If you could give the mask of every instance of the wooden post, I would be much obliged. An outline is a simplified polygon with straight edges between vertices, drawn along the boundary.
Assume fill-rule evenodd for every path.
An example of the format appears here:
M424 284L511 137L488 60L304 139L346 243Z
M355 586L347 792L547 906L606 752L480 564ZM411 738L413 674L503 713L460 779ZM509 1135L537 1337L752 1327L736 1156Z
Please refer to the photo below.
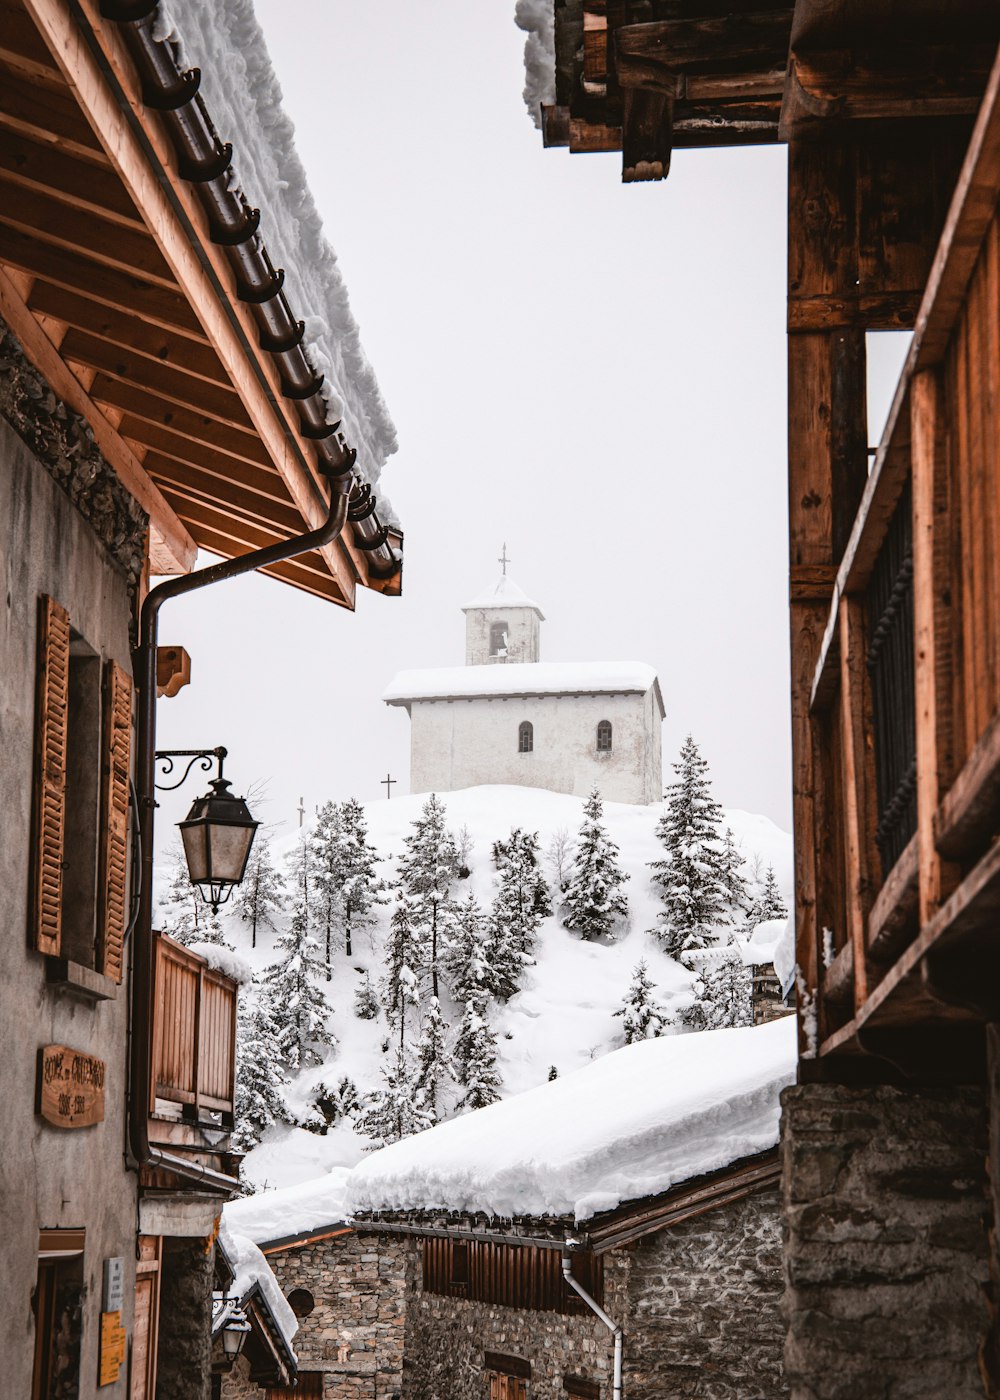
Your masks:
M955 624L950 565L950 483L942 429L942 398L937 369L930 368L913 376L910 394L913 521L914 616L919 884L919 915L921 927L932 918L957 881L957 869L941 860L936 848L935 821L941 799L954 775L954 749L952 715L952 628Z
M846 911L848 939L853 949L854 988L854 1010L859 1010L868 996L866 929L873 896L873 874L878 868L873 839L876 824L874 794L873 735L867 679L863 605L857 598L844 597L839 604L840 666L841 679L840 712L844 794Z

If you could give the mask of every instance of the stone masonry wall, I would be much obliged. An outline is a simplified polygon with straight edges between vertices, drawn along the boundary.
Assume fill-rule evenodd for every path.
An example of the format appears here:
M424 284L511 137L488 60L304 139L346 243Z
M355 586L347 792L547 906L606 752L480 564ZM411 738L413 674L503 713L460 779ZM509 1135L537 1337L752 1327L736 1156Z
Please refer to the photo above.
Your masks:
M784 1091L782 1120L786 1261L787 1368L793 1400L978 1400L985 1394L977 1360L987 1331L988 1225L984 1096L979 1089L903 1090L883 1086L857 1088L829 1085L801 1085Z
M402 1376L407 1243L391 1236L358 1236L349 1232L327 1240L269 1254L267 1258L286 1297L296 1288L305 1288L314 1295L315 1307L309 1315L301 1318L293 1344L301 1371L325 1372L325 1396L343 1400L391 1400L399 1393ZM235 1400L236 1392L231 1394L224 1381L223 1400Z
M565 1400L563 1376L572 1375L600 1382L602 1397L611 1393L613 1335L597 1318L521 1310L473 1302L422 1292L421 1242L409 1242L409 1285L402 1400L487 1400L489 1392L483 1374L483 1353L488 1350L529 1360L532 1368L529 1392L532 1400ZM627 1304L628 1255L617 1253L604 1257L604 1308L614 1320L622 1316Z
M774 1400L789 1394L782 1370L784 1327L780 1309L782 1282L780 1195L776 1187L720 1207L641 1240L632 1248L624 1373L628 1400Z

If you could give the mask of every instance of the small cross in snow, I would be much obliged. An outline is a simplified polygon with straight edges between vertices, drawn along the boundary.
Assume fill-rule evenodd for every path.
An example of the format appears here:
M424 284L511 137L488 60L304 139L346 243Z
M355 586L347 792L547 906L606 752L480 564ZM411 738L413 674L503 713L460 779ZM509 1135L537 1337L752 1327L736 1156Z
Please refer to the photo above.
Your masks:
M387 800L391 798L391 785L394 785L398 781L390 777L387 771L387 777L381 781L380 785L385 785L387 789Z
M305 815L304 798L300 796L300 802L297 809L299 817L299 827L301 828L303 824Z
M506 554L506 543L504 542L501 555L498 559L502 566L503 576L506 576L506 568L508 563L512 562Z

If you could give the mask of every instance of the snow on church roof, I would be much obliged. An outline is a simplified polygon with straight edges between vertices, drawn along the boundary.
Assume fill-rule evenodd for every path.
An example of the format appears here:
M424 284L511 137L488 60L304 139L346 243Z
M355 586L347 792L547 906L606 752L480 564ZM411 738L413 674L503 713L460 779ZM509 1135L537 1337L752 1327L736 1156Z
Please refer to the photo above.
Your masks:
M465 612L478 609L523 607L534 609L538 614L540 620L545 620L539 606L525 594L521 588L509 576L501 574L492 588L486 590L461 608Z
M654 686L662 713L663 709L656 672L649 664L634 662L534 662L530 663L505 663L405 670L398 672L381 696L388 705L406 705L416 700L467 699L487 697L520 697L555 694L582 694L645 693Z
M372 1154L352 1169L346 1180L346 1206L353 1213L387 1210L477 1211L500 1217L572 1216L579 1222L631 1200L644 1198L774 1147L778 1141L781 1090L795 1079L796 1018L785 1017L765 1025L665 1037L629 1045L557 1080L444 1123Z

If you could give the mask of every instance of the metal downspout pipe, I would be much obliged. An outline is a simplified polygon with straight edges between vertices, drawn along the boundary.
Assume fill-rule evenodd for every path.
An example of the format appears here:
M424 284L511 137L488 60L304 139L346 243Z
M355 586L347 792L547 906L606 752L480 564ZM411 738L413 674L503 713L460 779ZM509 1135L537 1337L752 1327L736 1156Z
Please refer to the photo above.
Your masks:
M581 1298L607 1328L612 1332L614 1342L613 1365L613 1400L622 1400L622 1376L623 1330L616 1324L596 1301L572 1275L572 1255L565 1249L562 1255L562 1271L565 1281Z
M325 523L301 535L219 563L191 574L169 577L148 592L141 608L139 642L133 663L138 694L136 783L139 811L140 877L139 908L133 937L128 1132L128 1150L134 1167L159 1167L213 1190L231 1193L238 1188L238 1180L150 1144L148 1132L152 1076L152 1035L155 1000L155 969L153 963L153 839L154 833L156 662L159 611L166 601L308 552L335 540L346 525L354 455L351 451L341 472L328 474L331 492Z

